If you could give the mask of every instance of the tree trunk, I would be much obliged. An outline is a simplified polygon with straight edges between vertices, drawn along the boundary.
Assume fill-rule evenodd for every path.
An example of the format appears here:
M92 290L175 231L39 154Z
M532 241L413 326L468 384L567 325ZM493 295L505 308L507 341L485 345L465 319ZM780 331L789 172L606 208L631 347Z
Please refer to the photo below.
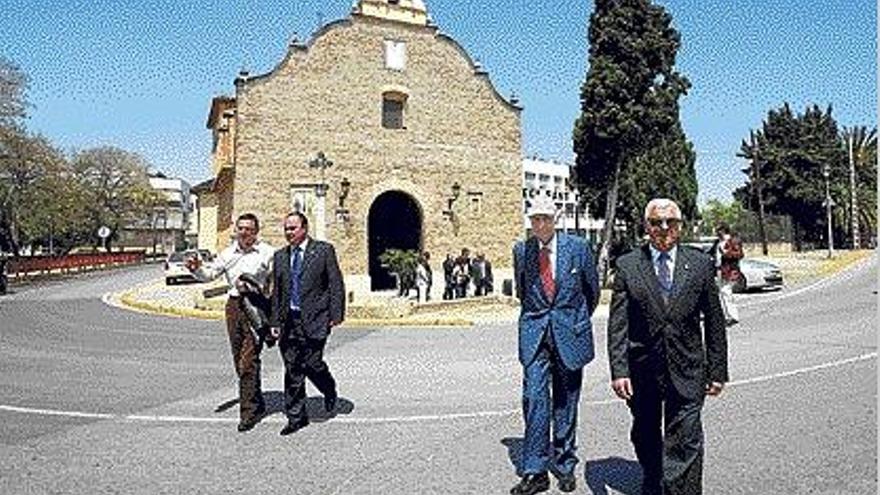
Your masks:
M608 191L606 197L606 210L600 251L598 257L598 270L600 277L601 286L605 287L607 284L609 260L609 254L615 221L616 213L616 206L619 186L620 164L615 169L612 186Z

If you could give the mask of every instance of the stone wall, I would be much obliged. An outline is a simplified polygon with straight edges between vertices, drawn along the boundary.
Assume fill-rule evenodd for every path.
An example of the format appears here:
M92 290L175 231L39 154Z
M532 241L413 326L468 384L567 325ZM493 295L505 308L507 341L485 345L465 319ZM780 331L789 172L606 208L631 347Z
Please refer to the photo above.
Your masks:
M335 243L349 288L363 289L368 268L367 229L369 210L377 196L389 190L401 190L414 198L423 216L422 248L431 252L435 276L443 273L440 264L446 252L457 254L462 247L485 252L495 267L497 284L510 273L512 243L522 236L520 109L500 97L483 71L474 65L458 43L432 28L355 15L328 25L306 45L293 45L285 59L269 74L239 81L237 89L234 214L254 210L264 222L263 237L276 246L285 244L278 220L292 207L291 187L322 183L321 175L307 164L321 150L333 163L323 179L329 187L324 204L325 224L312 217L311 231ZM382 94L390 89L407 94L403 129L382 128ZM384 67L384 40L406 42L406 69L398 72ZM344 206L350 211L350 221L338 221L335 216L343 177L352 183ZM455 222L443 213L455 182L461 184L461 195L453 206ZM480 197L479 208L471 201Z

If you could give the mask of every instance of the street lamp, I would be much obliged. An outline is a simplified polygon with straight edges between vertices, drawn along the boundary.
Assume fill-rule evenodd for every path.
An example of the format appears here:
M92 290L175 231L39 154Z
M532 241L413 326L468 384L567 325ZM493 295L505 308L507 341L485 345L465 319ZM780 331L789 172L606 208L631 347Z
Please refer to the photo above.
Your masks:
M823 173L825 185L825 199L822 205L826 207L827 224L828 258L832 258L834 254L833 229L832 228L832 207L834 206L834 202L830 194L830 169L827 163L823 167Z

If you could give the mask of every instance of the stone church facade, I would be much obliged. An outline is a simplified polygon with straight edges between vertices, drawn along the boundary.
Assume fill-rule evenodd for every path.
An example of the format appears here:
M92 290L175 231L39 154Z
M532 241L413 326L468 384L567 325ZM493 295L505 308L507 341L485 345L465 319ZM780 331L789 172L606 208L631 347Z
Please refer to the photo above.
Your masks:
M255 212L263 223L262 236L277 247L285 244L279 222L288 211L299 209L308 215L311 235L335 244L348 290L353 298L366 291L390 288L393 281L377 260L380 253L390 248L430 251L434 278L433 297L439 297L443 289L442 261L447 253L458 255L462 248L484 253L494 266L496 290L512 275L511 247L523 235L522 204L521 106L499 95L486 73L457 42L433 25L421 0L359 0L348 17L323 26L306 44L293 40L284 59L271 72L255 76L242 72L235 82L235 96L214 98L207 124L215 139L212 163L213 179L200 194L216 221L206 221L201 237L217 251L229 242L232 220L243 212Z

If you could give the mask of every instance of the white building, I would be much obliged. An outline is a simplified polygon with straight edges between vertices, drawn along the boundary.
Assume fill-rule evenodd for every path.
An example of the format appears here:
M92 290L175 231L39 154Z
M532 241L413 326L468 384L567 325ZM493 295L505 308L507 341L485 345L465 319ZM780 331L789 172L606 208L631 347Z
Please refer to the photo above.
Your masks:
M130 248L146 249L149 254L174 252L190 247L187 238L187 233L191 228L194 207L189 185L185 180L178 178L170 178L161 173L154 173L149 176L149 183L152 188L161 198L159 203L148 216L124 228L120 236L119 245Z
M586 206L580 207L580 195L576 188L572 187L569 180L572 165L564 163L532 157L523 158L523 223L527 233L530 229L530 223L527 215L529 199L537 194L552 194L561 213L557 219L556 226L557 231L588 237L591 241L595 242L604 224L604 220L595 220L590 218Z

